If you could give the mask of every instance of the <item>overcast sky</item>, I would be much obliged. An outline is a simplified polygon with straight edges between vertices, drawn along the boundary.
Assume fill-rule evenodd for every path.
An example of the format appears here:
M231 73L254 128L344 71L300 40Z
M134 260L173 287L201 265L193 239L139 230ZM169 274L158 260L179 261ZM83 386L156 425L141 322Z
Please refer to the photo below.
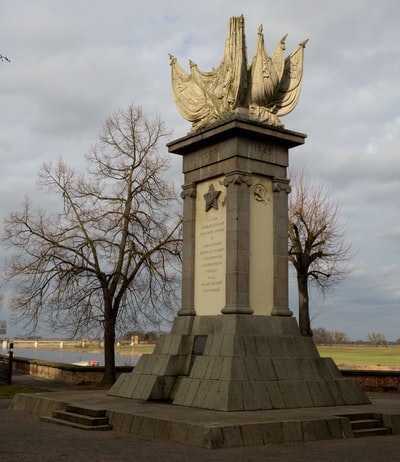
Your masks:
M174 54L182 66L188 71L188 59L195 61L201 70L207 71L219 65L222 56L229 17L244 14L249 62L254 52L258 26L263 23L267 50L271 53L282 36L289 33L285 47L289 54L303 39L310 38L306 48L302 93L296 109L282 120L286 128L307 134L306 145L291 150L290 165L303 166L312 181L322 181L341 205L341 216L348 226L347 236L356 254L352 262L353 272L332 296L325 299L315 296L312 303L313 326L346 332L352 340L366 339L369 332L382 332L388 340L400 339L400 89L400 2L393 0L368 1L364 0L205 0L196 2L179 0L0 0L0 54L6 55L12 62L0 62L0 219L13 210L18 209L26 194L36 197L35 186L38 172L43 162L61 157L78 166L91 144L95 142L105 119L114 111L133 103L142 106L148 116L160 115L174 132L172 139L185 136L191 127L178 113L172 97L168 53ZM182 183L180 158L173 158L171 177ZM291 308L297 315L297 300L291 296ZM0 312L0 319L7 319L8 313L5 305Z

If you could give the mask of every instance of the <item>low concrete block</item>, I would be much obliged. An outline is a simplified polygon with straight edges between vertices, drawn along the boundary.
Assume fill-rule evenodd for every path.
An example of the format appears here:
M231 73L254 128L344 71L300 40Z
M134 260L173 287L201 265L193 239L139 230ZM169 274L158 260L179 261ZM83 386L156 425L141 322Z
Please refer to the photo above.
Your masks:
M183 355L171 355L166 357L166 359L163 364L163 368L158 375L177 376L184 374L186 364L187 356Z
M208 449L215 449L219 448L224 447L224 440L222 430L221 428L208 428L206 433L204 434L202 443L202 447L204 447Z
M131 386L132 374L130 373L123 373L110 389L108 393L110 395L114 396L129 397L132 392L132 384Z
M315 423L312 421L303 421L301 422L302 426L302 432L304 441L314 441L316 440L316 436L314 431L315 427Z
M302 357L316 357L316 358L320 357L319 353L315 344L312 338L308 337L301 336L299 337L293 337L292 339L295 356Z
M156 419L147 416L143 418L142 424L140 429L140 433L142 436L149 437L154 437L155 435L156 423Z
M333 380L329 380L326 382L328 387L334 403L338 406L347 404L345 402L342 394L341 389L338 384L339 382L340 384L340 378L339 380L331 379Z
M312 365L312 362L314 358L304 358L302 357L297 359L298 367L298 368L302 373L300 379L310 379L315 378L315 374L314 369Z
M188 444L192 444L188 441L189 435L191 431L191 426L184 422L170 421L171 426L170 429L169 440L183 443L188 442Z
M262 370L260 370L259 364L260 363L256 360L259 359L254 356L249 356L251 357L243 358L243 364L245 368L246 372L245 377L246 377L250 380L255 381L261 381L263 376Z
M255 342L256 353L255 355L260 357L265 356L271 356L271 351L269 341L267 337L265 336L253 336L253 338Z
M287 357L289 358L282 358L279 360L285 363L285 368L287 371L291 381L292 379L293 381L302 379L305 377L304 372L301 361L299 358L293 358Z
M340 371L334 362L332 358L321 358L325 360L325 364L328 370L330 377L337 378L341 378L343 377Z
M190 335L192 331L193 325L193 323L195 316L177 316L174 320L171 330L171 334L176 335Z
M133 369L133 374L139 375L140 374L163 376L164 375L181 375L184 373L187 357L186 355L176 355L158 354L154 353L150 355L143 355L140 359L137 366Z
M261 381L272 381L277 380L277 376L271 358L267 357L257 357L255 358L257 365L258 369L258 373Z
M400 432L400 415L391 415L385 414L383 415L382 416L382 420L383 426L385 426L391 428L393 434L399 434Z
M14 409L12 410L23 411L27 411L26 407L27 399L26 395L21 393L14 396L13 400L11 401L10 408Z
M334 405L334 400L330 392L330 390L321 380L315 379L317 380L311 380L307 382L311 397L312 397L313 405L317 407L322 406L329 406Z
M148 399L153 400L165 400L171 398L171 392L175 383L176 377L174 376L158 376L154 382L154 385L151 391Z
M201 378L212 379L213 362L211 357L205 356L196 356L191 369L190 376L194 378Z
M283 421L282 424L282 430L283 442L299 442L303 440L303 435L301 422L299 421Z
M273 357L278 358L285 357L289 357L289 350L286 344L288 338L280 336L278 337L269 337L268 342L269 340L269 346L272 358Z
M243 390L243 406L245 410L272 409L273 407L270 398L266 392L265 384L260 381L258 382L246 382L242 384Z
M155 354L174 355L185 355L190 354L191 344L191 337L188 335L175 335L172 334L160 336L153 353Z
M257 336L249 335L245 336L238 336L239 340L236 345L237 345L237 349L235 350L235 354L241 354L246 357L255 357L259 356L257 338Z
M314 372L316 377L331 379L332 375L330 368L328 365L329 361L330 358L316 358L312 360L312 364L314 368Z
M287 380L291 378L288 370L286 360L285 362L284 358L279 357L276 357L272 358L272 363L275 373L277 380L281 381L283 380Z
M303 422L302 425L304 436L305 441L321 440L327 440L331 439L331 433L330 428L328 424L328 419L319 419L317 420L311 420Z
M184 442L188 444L200 447L209 448L209 438L208 433L209 433L208 429L203 426L197 425L188 425L189 430L187 434L186 440Z
M295 400L297 403L298 407L312 407L313 405L313 400L311 395L310 392L307 381L299 380L298 380L293 383L293 389Z
M281 391L281 394L283 398L285 404L285 408L295 408L300 407L299 404L296 399L296 392L295 387L296 389L294 382L286 381L280 381L279 380L278 385Z
M220 335L209 334L206 343L204 351L204 355L209 356L217 356L221 354L221 348L224 336Z
M328 428L329 426L330 439L344 439L353 438L353 434L349 420L349 419L342 417L335 417L327 420Z
M266 392L269 397L272 407L272 409L282 409L285 407L285 403L280 387L279 388L278 382L271 381L269 382L264 382L264 385L266 389Z
M126 413L122 421L121 432L125 432L127 433L131 432L131 429L134 418L134 416Z
M239 425L234 425L230 426L226 426L222 427L222 431L223 447L233 447L231 446L238 443L241 447L243 444L243 437L241 431L241 429Z
M114 411L112 411L107 413L110 423L112 423L113 429L114 430L124 432L130 432L131 430L131 421L133 417L133 416L126 415L125 413Z
M186 377L182 377L180 380L179 388L178 386L175 390L175 395L173 399L173 403L179 405L185 405L185 399L190 387L192 380L192 379Z
M195 316L194 319L193 326L191 334L194 335L208 335L214 333L216 330L216 326L222 317L222 316Z
M240 340L238 336L235 336L231 334L225 334L221 336L221 340L222 340L220 349L221 350L217 353L222 356L233 356L235 355L238 348L236 347L239 342L240 344Z
M164 440L168 440L170 439L171 431L171 423L170 421L158 419L156 422L155 426L154 437L160 439Z
M222 389L223 396L226 403L224 407L220 408L220 410L233 411L240 411L245 409L244 405L243 392L243 382L231 381L224 385L224 389ZM225 392L225 389L227 389L228 393Z
M132 421L131 422L131 429L130 431L135 434L141 434L141 430L145 417L140 415L135 415L132 417L134 417ZM110 423L113 424L112 420Z
M190 397L191 402L194 407L198 407L209 408L206 402L207 399L213 399L217 390L215 388L213 391L212 386L217 382L213 381L196 379L198 380L198 385L196 393ZM189 399L188 395L186 399Z
M116 387L120 386L119 387L115 394L119 396L127 397L131 397L135 393L135 389L137 384L140 380L139 376L134 374L124 374L124 376L117 381L115 385ZM109 394L114 394L114 387L110 390Z
M212 389L213 394L207 397L206 403L209 407L207 408L222 411L239 411L243 409L242 392L242 384L230 381L214 381Z
M151 355L149 354L143 354L139 359L134 369L134 373L138 374L143 372L148 373L149 366L148 366L150 359ZM125 374L120 374L123 375L127 375Z
M221 374L221 380L228 379L235 381L244 381L251 380L254 378L248 375L248 371L246 366L246 362L251 362L253 358L234 357L230 358L224 358L224 363L230 363L230 367L226 370L230 371L230 375L225 378Z
M128 395L126 396L135 399L141 399L145 400L149 399L151 391L155 381L156 377L149 375L138 375L132 374L129 380L125 379L124 390L127 390ZM121 396L121 390L118 395Z
M212 358L211 357L209 366L211 371L211 378L213 379L217 379L221 377L222 376L228 377L230 375L230 371L226 369L230 366L230 362L226 362L224 366L224 358L219 356L213 358ZM224 371L222 371L223 367L225 367Z
M340 388L345 404L364 404L371 403L367 396L363 393L361 389L356 382L352 379L347 379L343 378L343 379L337 381L337 383Z
M265 445L272 443L282 443L284 440L283 430L282 426L282 422L266 422L259 425L263 441Z
M173 402L175 404L179 404L182 406L191 406L191 403L193 403L193 397L196 396L200 383L200 381L196 379L193 379L186 377L182 379L181 385L177 391L175 398ZM180 392L182 387L182 393Z
M241 428L241 432L244 446L254 446L263 445L264 443L260 429L258 425L250 424L242 424L240 428Z

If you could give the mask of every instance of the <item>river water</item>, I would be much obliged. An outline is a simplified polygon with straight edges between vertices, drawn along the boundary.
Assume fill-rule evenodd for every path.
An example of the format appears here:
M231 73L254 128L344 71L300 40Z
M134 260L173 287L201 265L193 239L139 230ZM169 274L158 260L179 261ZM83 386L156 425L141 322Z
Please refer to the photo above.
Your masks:
M66 351L62 349L50 350L35 348L14 348L13 353L14 358L25 358L43 360L70 364L86 362L90 365L92 361L97 361L97 366L104 366L104 357L103 353L83 352ZM116 366L135 366L141 355L115 355ZM0 343L0 354L6 354L8 353L7 349L2 348Z

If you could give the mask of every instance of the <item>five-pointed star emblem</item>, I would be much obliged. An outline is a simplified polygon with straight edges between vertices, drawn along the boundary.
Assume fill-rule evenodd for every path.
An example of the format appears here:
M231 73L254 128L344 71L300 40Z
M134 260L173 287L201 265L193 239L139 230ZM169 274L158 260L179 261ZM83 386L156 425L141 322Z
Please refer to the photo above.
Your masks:
M213 185L214 184L211 184L207 193L203 196L205 200L205 211L207 212L212 208L218 210L218 198L221 193L221 191L216 191Z

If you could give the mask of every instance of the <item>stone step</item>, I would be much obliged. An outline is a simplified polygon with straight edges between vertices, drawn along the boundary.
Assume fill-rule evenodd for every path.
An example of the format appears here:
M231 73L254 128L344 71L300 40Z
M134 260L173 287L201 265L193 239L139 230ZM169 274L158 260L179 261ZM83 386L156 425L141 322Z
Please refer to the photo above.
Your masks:
M57 419L65 420L69 422L79 423L80 424L90 426L94 426L107 425L109 420L107 416L99 417L95 417L82 414L65 411L58 410L53 413L53 417Z
M83 408L71 405L67 405L65 410L58 410L53 412L52 416L42 416L40 420L45 422L68 426L79 429L92 431L95 430L100 431L111 430L113 426L109 424L109 419L106 415L106 411L101 409Z
M381 425L381 421L378 419L358 419L360 420L355 420L351 421L351 426L353 430L361 430L375 428L379 428Z
M370 413L363 413L361 414L351 414L343 416L349 419L353 434L354 438L388 435L392 433L392 431L390 428L382 426L382 421L381 416Z
M363 412L365 413L347 414L341 416L348 418L351 422L365 419L375 419L380 418L380 416L376 417L376 414L374 414L370 412Z
M44 422L62 425L83 430L90 431L107 431L112 430L112 425L108 424L106 425L84 425L79 423L66 420L48 416L43 416L39 419Z
M69 404L67 404L65 411L67 412L79 414L94 417L102 417L106 416L106 410L102 409L94 408L85 408L80 406Z
M353 430L353 434L354 438L366 437L379 436L388 435L392 434L392 432L390 428L384 427L378 427L380 428L363 429L357 430Z

